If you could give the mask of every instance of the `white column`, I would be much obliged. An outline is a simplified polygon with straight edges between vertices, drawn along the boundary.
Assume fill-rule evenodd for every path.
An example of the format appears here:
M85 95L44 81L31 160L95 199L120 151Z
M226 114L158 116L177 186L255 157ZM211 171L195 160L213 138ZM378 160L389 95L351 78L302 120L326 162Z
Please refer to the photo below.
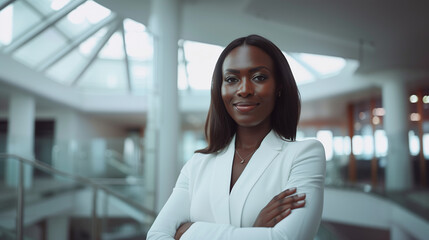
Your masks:
M46 228L47 239L49 240L68 239L69 233L69 216L52 216L47 219L47 224Z
M159 108L155 109L156 127L159 137L156 152L157 157L156 168L156 202L155 207L158 212L161 209L171 193L175 183L178 174L177 170L178 154L179 122L178 99L177 78L179 22L179 4L178 0L154 0L151 2L152 10L151 8L150 28L154 36L154 64L155 100L152 104L159 104ZM147 120L154 120L153 118ZM154 114L153 112L148 114Z
M73 110L67 108L58 112L55 121L55 146L52 152L52 164L54 168L73 174L77 174L75 166L79 166L77 165L75 156L78 151L78 145L77 138L79 131L82 131L82 125L79 124L77 113ZM56 176L60 179L64 179L64 178Z
M29 159L34 159L34 133L35 111L35 101L33 97L23 94L14 93L9 100L8 132L7 152L10 154L14 154ZM11 159L7 160L6 175L6 181L8 186L18 186L18 177L19 165L18 161ZM33 170L31 166L24 165L24 187L31 187Z
M406 85L401 81L386 81L382 86L382 102L386 113L384 119L384 127L388 140L388 150L386 172L386 189L389 191L395 191L406 190L412 187L412 177L411 164L409 155L408 132L408 97Z
M106 164L105 153L107 148L107 144L105 139L92 139L90 142L90 156L89 160L90 162L88 163L89 167L90 168L88 172L89 176L95 176L104 177L106 173Z

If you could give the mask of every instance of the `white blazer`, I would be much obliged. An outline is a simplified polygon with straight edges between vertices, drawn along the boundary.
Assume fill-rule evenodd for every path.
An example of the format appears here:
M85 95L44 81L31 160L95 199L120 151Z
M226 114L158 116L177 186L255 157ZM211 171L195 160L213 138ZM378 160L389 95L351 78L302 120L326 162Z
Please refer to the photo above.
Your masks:
M258 149L254 154L230 192L231 171L235 148L235 139L221 152L214 154L196 154L186 163L181 172L173 192L156 219L148 233L148 240L173 239L177 229L183 222L195 222L180 238L186 240L248 240L313 239L320 223L323 204L323 192L325 169L325 156L322 144L316 140L308 140L296 142L289 142L283 140L272 130L264 139ZM259 213L275 195L284 190L293 187L297 187L297 193L306 193L306 204L304 208L294 209L291 214L272 228L252 227Z

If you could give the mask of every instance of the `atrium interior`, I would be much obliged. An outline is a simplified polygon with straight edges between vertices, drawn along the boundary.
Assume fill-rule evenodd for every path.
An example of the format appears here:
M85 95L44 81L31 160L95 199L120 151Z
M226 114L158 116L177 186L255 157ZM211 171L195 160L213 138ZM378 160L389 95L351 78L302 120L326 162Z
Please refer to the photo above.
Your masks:
M404 3L400 1L344 3L338 0L325 3L304 1L252 0L220 1L200 0L0 0L0 239L145 239L147 231L172 189L182 166L191 158L195 150L205 147L204 126L210 102L211 79L215 63L224 47L235 38L253 34L265 36L279 46L289 63L299 88L302 104L297 140L315 138L321 141L325 149L327 162L323 216L316 239L425 239L429 234L429 60L428 2Z

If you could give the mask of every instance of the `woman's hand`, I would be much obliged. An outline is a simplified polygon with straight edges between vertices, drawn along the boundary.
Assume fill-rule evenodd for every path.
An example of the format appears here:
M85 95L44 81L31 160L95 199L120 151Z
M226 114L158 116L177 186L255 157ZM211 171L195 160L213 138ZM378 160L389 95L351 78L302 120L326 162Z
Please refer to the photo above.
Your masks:
M177 229L174 239L176 240L179 240L181 237L189 228L193 223L194 222L187 222L183 224Z
M290 196L296 192L296 188L292 188L284 191L277 195L262 209L254 223L253 227L273 227L279 222L285 218L290 214L292 209L304 207L305 203L305 199L306 195L305 194L301 194Z

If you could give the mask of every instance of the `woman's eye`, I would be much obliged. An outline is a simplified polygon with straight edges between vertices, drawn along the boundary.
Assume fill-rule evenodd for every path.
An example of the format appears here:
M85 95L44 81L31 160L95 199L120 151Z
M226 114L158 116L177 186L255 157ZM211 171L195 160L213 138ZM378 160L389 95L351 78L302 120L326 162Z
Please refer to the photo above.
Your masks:
M263 75L258 75L254 77L253 80L260 81L265 81L263 80L267 79L267 77Z
M225 80L227 83L231 83L239 81L236 79L238 78L232 77L226 77Z

